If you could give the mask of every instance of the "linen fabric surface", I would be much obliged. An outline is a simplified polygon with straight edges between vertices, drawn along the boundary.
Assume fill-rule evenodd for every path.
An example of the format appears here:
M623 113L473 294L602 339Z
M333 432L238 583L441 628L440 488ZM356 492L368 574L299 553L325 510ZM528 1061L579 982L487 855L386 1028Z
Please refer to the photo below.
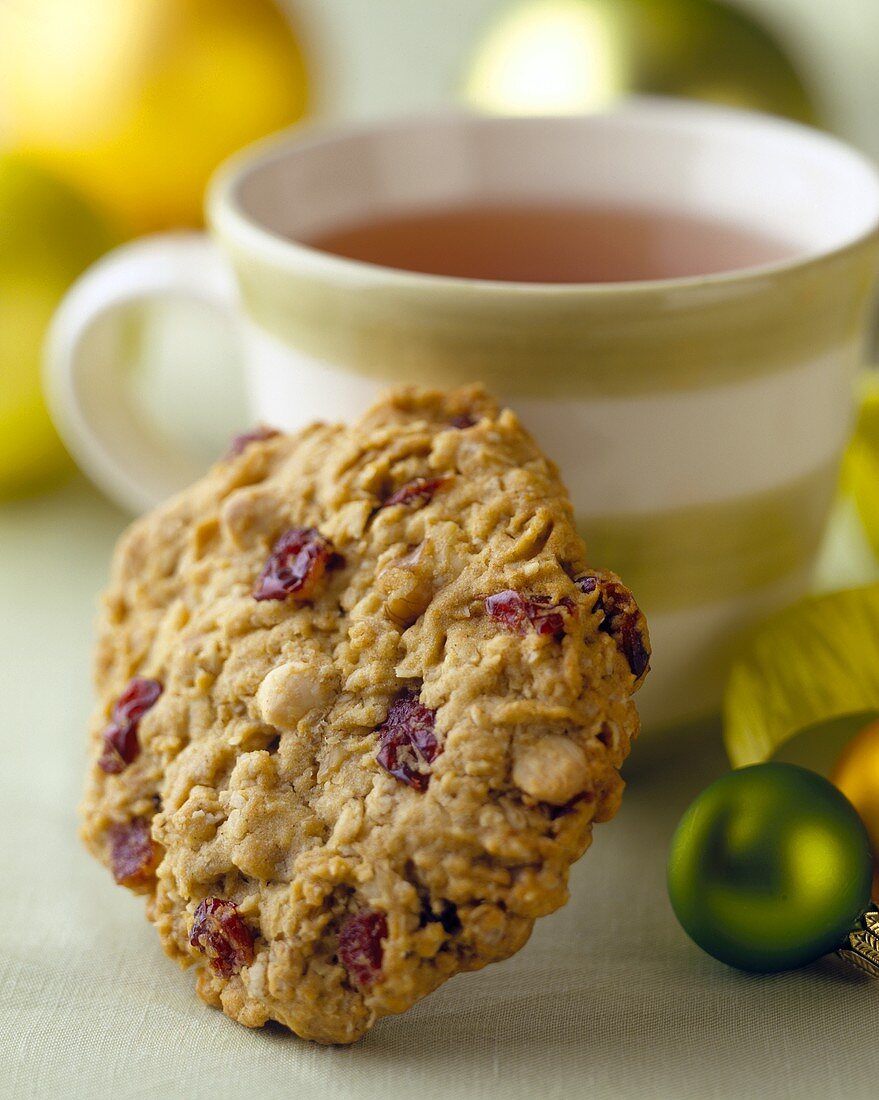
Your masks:
M714 726L664 743L636 745L629 788L619 817L600 831L589 857L573 870L570 904L540 924L526 948L507 962L455 979L403 1017L388 1018L351 1048L321 1048L276 1027L247 1031L197 1000L190 975L163 956L141 905L87 857L76 835L91 694L89 669L95 596L104 583L111 547L126 520L77 481L45 498L0 507L0 743L2 747L0 849L6 882L0 977L0 1096L17 1098L262 1097L382 1098L529 1097L656 1098L873 1097L879 1077L879 986L830 958L795 973L766 976L736 973L704 955L689 942L674 920L665 893L665 855L672 830L688 801L727 766Z

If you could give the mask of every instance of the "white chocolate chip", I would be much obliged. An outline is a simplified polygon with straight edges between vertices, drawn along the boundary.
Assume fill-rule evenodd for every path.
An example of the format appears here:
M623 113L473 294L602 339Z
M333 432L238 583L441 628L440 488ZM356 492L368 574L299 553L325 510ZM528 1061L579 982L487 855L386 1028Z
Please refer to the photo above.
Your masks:
M525 793L535 800L562 806L585 789L588 783L589 771L585 754L577 744L565 736L552 734L544 736L517 753L513 766L512 777L515 784Z
M275 668L265 677L256 694L256 704L261 718L267 724L281 730L293 730L303 716L314 708L325 706L333 695L333 677L331 667L318 667L301 661L293 660Z

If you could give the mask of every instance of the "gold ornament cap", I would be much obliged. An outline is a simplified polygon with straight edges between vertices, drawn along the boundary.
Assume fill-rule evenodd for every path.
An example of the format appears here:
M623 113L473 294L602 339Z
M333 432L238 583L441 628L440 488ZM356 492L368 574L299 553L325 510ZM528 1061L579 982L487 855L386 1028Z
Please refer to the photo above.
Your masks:
M871 977L879 979L879 906L874 902L861 919L858 926L848 935L846 943L838 949L837 954L850 965Z

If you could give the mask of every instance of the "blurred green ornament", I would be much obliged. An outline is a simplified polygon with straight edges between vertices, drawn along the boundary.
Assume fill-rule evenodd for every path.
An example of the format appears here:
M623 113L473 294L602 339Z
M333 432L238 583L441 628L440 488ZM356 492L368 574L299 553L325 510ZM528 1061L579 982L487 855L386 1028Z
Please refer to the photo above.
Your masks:
M629 94L653 94L688 97L769 112L806 122L816 122L815 106L793 60L773 35L746 13L715 0L523 0L509 8L484 36L466 76L464 95L471 106L488 112L518 114L566 114L595 110Z
M804 965L842 946L848 935L867 936L867 956L858 959L870 968L869 952L879 946L875 936L859 926L869 908L872 872L871 854L867 834L855 809L833 785L816 773L792 764L766 763L732 771L701 792L685 813L672 840L668 866L668 890L673 909L686 932L705 952L732 966L751 971L777 971ZM870 927L875 926L875 914L869 914Z
M110 229L84 198L66 184L24 158L11 154L0 157L0 498L25 492L55 477L69 462L43 403L40 374L42 345L46 327L63 293L80 272L115 242Z

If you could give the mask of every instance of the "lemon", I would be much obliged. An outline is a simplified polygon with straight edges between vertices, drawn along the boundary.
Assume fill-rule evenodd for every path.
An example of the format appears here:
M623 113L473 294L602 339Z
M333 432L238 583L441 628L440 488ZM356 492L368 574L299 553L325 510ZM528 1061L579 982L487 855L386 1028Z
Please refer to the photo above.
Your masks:
M465 97L473 107L491 112L522 114L576 113L595 109L629 93L648 93L691 97L736 106L755 108L804 121L815 121L815 111L806 87L788 53L767 31L744 12L712 0L525 0L510 7L487 32L466 75Z
M299 119L307 103L307 79L301 50L284 14L269 0L70 0L29 0L25 3L0 3L0 96L12 146L28 151L102 205L131 233L200 223L204 183L219 162L242 145Z
M40 377L41 349L46 326L66 288L87 265L115 242L107 224L83 197L63 182L18 155L0 156L0 497L24 491L54 476L67 460L42 400Z

